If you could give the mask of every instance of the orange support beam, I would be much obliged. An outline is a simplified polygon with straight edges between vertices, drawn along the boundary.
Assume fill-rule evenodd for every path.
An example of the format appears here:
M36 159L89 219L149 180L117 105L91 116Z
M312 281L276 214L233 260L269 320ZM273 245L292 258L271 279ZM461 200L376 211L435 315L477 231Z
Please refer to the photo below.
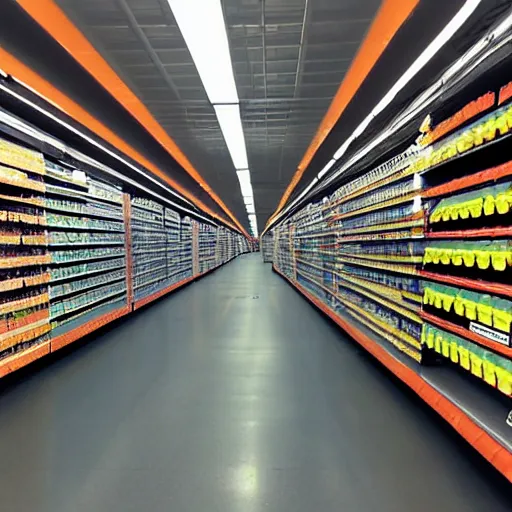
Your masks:
M210 196L223 210L245 236L249 236L233 214L202 177L178 146L157 121L141 101L121 79L81 32L74 25L56 3L52 0L17 0L21 7L38 23L131 114L162 146ZM178 189L175 185L170 185L191 200L203 210L211 214L213 213L189 193L186 196L182 189ZM2 69L11 74L3 62L3 54L2 56ZM36 91L41 92L38 87L35 87L23 80L27 85L31 85ZM42 93L48 98L53 101L52 95ZM81 119L73 115L74 119L85 124ZM150 168L152 172L162 178L155 170ZM21 79L17 74L11 73L16 77Z
M363 42L351 66L338 90L311 143L303 157L291 181L283 195L276 210L267 223L267 227L272 220L283 208L304 174L312 159L335 125L363 82L394 36L419 3L419 0L384 0L371 26L367 36Z

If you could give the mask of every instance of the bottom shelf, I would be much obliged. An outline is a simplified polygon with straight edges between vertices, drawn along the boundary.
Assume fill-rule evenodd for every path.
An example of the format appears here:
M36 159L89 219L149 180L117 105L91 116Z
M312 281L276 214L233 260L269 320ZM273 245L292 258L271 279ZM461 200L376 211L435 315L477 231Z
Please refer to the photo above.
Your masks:
M0 378L5 376L33 362L50 353L50 340L40 344L26 350L5 358L0 361Z
M456 372L450 372L451 368L425 367L418 365L413 361L408 361L383 340L381 345L374 335L361 326L356 326L354 320L341 317L320 300L274 267L274 270L284 278L361 345L381 363L410 388L441 416L468 442L512 483L512 429L506 425L506 418L511 405L506 405L498 399L489 401L488 393L462 378L463 386L457 380ZM471 406L476 400L478 407ZM489 426L489 420L494 423Z

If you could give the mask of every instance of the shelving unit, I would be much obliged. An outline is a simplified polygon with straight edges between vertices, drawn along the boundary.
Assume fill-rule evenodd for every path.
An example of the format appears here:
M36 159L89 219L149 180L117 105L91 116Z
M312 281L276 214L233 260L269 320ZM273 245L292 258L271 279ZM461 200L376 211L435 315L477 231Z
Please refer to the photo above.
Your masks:
M273 244L273 268L419 394L512 482L512 251L511 246L512 172L506 144L511 126L512 105L506 103L494 108L494 94L488 94L424 134L420 143L341 186L320 202L311 203L284 220L265 235ZM491 166L481 167L488 154Z
M151 192L134 190L132 185L112 177L116 172L57 141L30 126L25 131L31 135L15 139L22 121L18 119L14 128L0 124L0 130L11 138L0 140L0 378L77 340L184 285L249 249L248 241L239 233L191 218L170 207L170 202L150 197Z
M51 261L50 268L51 278L49 290L52 337L62 336L75 329L86 319L90 320L107 311L112 311L126 305L126 261L124 253L125 238L122 203L123 199L121 190L98 181L81 170L71 169L46 159L47 178L48 183L45 202L47 212L48 244ZM53 183L59 183L59 192L54 194Z

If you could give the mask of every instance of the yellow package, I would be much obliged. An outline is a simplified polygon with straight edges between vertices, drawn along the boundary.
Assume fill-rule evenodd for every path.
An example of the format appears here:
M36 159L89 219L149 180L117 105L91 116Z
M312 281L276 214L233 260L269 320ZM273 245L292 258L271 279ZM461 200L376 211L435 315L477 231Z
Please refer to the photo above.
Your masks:
M450 358L450 342L444 339L442 341L441 352L444 357L449 358Z
M500 135L504 135L509 132L509 128L507 122L507 118L506 113L503 113L497 118L496 123L496 127Z
M459 363L461 367L469 371L471 369L471 365L470 356L469 350L462 346L458 346L459 356Z
M475 144L475 138L473 132L469 130L464 132L461 136L457 138L456 145L457 151L460 153L470 150Z
M512 107L508 107L510 108L505 112L505 116L507 121L507 126L508 124L509 128L512 128Z
M431 248L432 262L435 264L439 264L440 261L441 251L439 248Z
M434 292L434 300L433 304L435 308L440 309L442 308L443 304L443 294L439 292Z
M483 128L483 137L485 141L489 142L495 139L496 135L497 128L496 123L496 119L493 117L486 121Z
M502 193L498 194L495 200L495 204L497 212L501 215L506 214L510 211L510 204L508 199L509 199L506 193Z
M445 265L449 265L451 261L451 256L453 252L453 250L448 248L444 248L439 251L440 253L440 260L441 264Z
M454 310L457 315L461 316L465 316L465 302L463 298L458 295L455 299L454 302Z
M490 266L491 258L490 251L488 251L474 250L475 255L478 268L482 270L487 270Z
M467 201L458 205L458 213L460 217L460 218L464 220L469 218L470 214L469 206Z
M454 249L452 253L451 261L453 265L458 266L462 266L463 262L463 250L459 249Z
M443 309L447 312L449 312L455 300L456 299L452 296L444 294L442 294L442 301Z
M493 195L487 195L484 200L484 201L483 205L484 215L489 216L494 214L495 212L495 199Z
M484 134L485 132L484 125L479 125L471 129L472 132L474 144L477 147L483 144L484 140Z
M435 351L440 354L442 353L442 343L443 339L442 338L442 334L439 334L439 333L435 336L435 340L434 349Z
M466 203L467 207L472 218L477 218L481 217L483 210L483 198L476 198L472 200L471 200Z
M511 325L512 321L512 315L510 312L494 308L493 309L493 323L494 327L505 332L510 332Z
M442 217L445 207L437 207L432 213L430 217L430 223L436 223L440 221Z
M423 264L428 264L433 262L433 249L429 247L428 246L425 250L423 258Z
M504 251L492 251L491 256L492 268L497 271L505 271L507 266L507 257L508 253Z
M459 216L460 205L453 205L451 208L450 215L450 219L454 221L458 220Z
M448 222L450 219L452 215L452 212L453 206L445 206L442 211L442 216L441 214L442 219L444 222Z
M497 366L495 370L497 382L497 388L503 393L508 396L512 396L512 374L506 370Z
M471 369L471 373L476 376L480 378L483 378L483 360L478 356L470 352Z
M483 374L485 382L489 384L495 388L497 383L496 379L496 375L495 371L496 367L492 362L485 360L483 362Z
M464 264L467 267L473 267L475 263L476 257L475 253L471 250L461 250Z
M433 349L435 345L435 333L433 330L429 329L427 333L426 340L426 344L428 348Z
M488 326L492 327L493 323L493 308L489 305L484 304L480 303L477 303L476 306L477 311L478 321Z
M459 362L459 355L458 346L456 342L452 341L450 343L450 358L452 362L457 363Z
M477 318L477 305L474 301L464 299L464 303L465 315L469 320L476 320Z

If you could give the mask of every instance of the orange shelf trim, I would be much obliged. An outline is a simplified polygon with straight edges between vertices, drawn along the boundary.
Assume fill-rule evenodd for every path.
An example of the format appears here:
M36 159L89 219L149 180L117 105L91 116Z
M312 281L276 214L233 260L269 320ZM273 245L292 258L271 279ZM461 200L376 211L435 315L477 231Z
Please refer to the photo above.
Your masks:
M451 194L455 192L470 188L490 182L496 181L500 179L512 176L512 161L510 161L500 165L462 178L456 179L444 184L426 190L421 193L423 198L433 198Z
M433 281L479 291L487 293L500 295L510 297L512 298L512 286L498 283L494 283L485 281L481 281L448 275L439 274L422 270L419 273L419 277Z
M48 341L8 357L0 361L0 378L4 377L9 374L33 362L50 353L50 341Z
M492 437L451 401L430 385L418 374L395 358L386 350L354 326L336 314L297 283L295 283L274 267L277 273L283 276L293 286L321 310L402 381L421 397L425 402L439 414L471 445L512 483L512 453Z
M66 333L56 337L51 340L51 353L66 346L89 334L111 322L127 314L131 311L127 305L112 312L107 313L84 324Z

